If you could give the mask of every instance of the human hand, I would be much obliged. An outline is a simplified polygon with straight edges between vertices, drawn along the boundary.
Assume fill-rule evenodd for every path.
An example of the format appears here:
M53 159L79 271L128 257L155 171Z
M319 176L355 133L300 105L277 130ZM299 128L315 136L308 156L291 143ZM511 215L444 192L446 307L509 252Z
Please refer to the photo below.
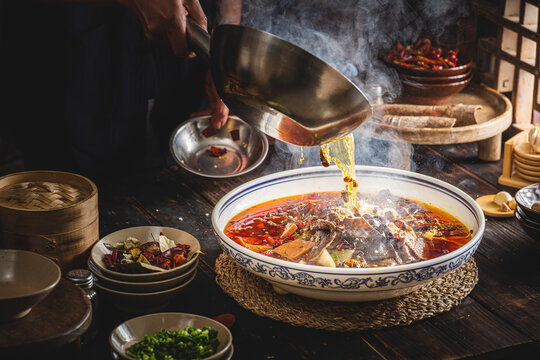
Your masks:
M210 71L208 71L205 78L205 88L209 103L209 108L199 112L191 114L191 116L212 115L211 120L212 126L217 129L223 127L226 123L228 119L230 111L221 99L218 94L211 76Z
M187 28L187 23L186 16L188 15L205 29L207 29L207 19L201 6L198 0L116 0L122 5L128 8L135 14L141 25L145 34L149 39L165 41L169 43L175 55L180 57L195 56L189 49L186 38Z

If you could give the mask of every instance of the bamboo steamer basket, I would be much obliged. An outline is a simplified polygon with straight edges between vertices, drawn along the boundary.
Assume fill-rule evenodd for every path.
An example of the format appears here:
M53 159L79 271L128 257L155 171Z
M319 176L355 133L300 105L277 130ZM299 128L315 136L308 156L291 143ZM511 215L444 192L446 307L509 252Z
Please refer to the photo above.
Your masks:
M6 248L30 250L48 257L54 261L63 269L69 269L84 264L91 247L99 238L98 207L98 198L97 187L91 180L79 175L65 172L49 171L31 171L11 174L0 178L0 248Z

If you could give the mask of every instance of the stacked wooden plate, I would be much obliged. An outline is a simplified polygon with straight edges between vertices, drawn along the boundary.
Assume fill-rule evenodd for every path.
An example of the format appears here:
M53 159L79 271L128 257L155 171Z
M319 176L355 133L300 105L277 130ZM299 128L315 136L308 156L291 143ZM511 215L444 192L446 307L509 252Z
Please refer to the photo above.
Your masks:
M540 182L540 154L533 152L531 147L529 143L525 142L526 143L521 143L516 146L513 153L514 159L514 170L517 175L522 178L529 181L534 182Z
M92 249L91 256L88 262L89 269L97 279L95 285L105 298L112 302L114 306L123 311L135 313L147 313L161 310L169 304L171 300L181 293L196 276L200 245L196 238L186 232L172 228L152 226L142 226L120 230L105 237L97 242ZM190 252L195 252L194 256L184 264L165 271L135 274L118 272L107 268L103 260L104 256L111 253L109 245L121 243L130 237L134 237L144 243L153 241L162 233L177 244L185 244L190 245Z

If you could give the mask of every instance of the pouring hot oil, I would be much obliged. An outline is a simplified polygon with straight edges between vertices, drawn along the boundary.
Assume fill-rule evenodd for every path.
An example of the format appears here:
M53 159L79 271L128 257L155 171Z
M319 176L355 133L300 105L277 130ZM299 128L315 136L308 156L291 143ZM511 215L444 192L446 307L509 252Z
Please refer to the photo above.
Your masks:
M357 190L358 184L356 180L355 168L354 145L354 138L352 132L347 136L326 144L321 145L320 154L322 165L326 167L330 166L331 161L343 172L344 180L347 184L342 194L343 200L348 207L353 210L358 209L358 205Z

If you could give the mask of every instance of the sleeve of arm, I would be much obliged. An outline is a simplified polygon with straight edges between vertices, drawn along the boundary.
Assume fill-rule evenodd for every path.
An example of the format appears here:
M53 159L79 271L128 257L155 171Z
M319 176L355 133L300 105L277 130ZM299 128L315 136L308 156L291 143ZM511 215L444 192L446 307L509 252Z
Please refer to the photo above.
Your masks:
M217 13L217 24L240 24L241 18L242 0L216 0L217 6L216 5Z

